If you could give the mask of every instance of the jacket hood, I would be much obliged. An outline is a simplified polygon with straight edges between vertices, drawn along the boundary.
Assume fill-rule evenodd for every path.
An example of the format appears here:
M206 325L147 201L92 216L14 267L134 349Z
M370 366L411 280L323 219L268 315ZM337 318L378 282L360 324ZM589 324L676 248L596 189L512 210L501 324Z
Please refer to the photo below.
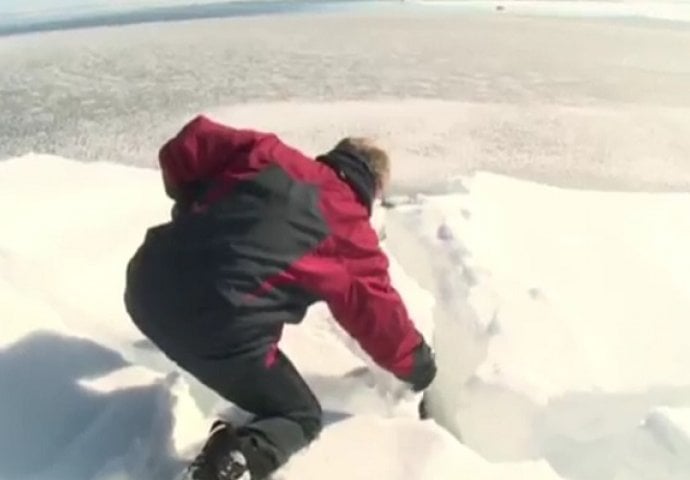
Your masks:
M210 181L221 174L230 160L235 161L241 155L247 156L255 144L268 135L249 130L240 130L217 123L204 116L197 116L183 127L179 133L164 144L159 152L159 163L162 173L166 194L176 202L185 203L190 202L206 191Z

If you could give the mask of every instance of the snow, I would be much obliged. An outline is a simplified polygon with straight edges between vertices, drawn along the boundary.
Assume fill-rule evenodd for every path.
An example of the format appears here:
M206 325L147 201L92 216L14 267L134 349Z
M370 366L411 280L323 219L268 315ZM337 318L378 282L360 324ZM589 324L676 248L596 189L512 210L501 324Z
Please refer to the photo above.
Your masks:
M169 479L197 450L216 414L238 420L247 414L223 401L170 364L128 321L122 303L124 263L141 240L145 227L167 219L170 206L161 189L157 171L105 163L86 164L57 157L31 154L0 163L0 215L3 219L3 234L0 243L0 313L3 319L0 353L0 479ZM372 364L346 340L322 304L314 305L302 326L287 329L282 347L300 368L323 403L327 427L318 441L305 453L297 456L274 478L283 480L328 478L452 479L469 474L481 479L529 478L552 480L560 479L543 459L496 465L487 462L432 420L421 421L416 417L419 398ZM424 335L432 336L434 299L392 258L392 274Z
M287 328L282 345L323 403L327 425L320 439L275 475L276 480L333 479L396 479L677 480L690 476L690 352L687 347L690 288L686 278L690 268L690 193L620 193L560 188L486 172L446 179L455 193L388 198L373 220L385 230L384 246L390 255L392 276L419 327L436 349L440 372L426 399L434 420L417 419L419 397L370 362L332 320L323 304L314 305L301 326ZM217 414L239 421L247 416L174 367L128 320L122 302L125 264L149 226L167 220L171 206L155 170L102 162L85 163L47 155L30 154L0 163L0 316L3 320L0 357L0 480L53 480L170 479L195 452ZM286 134L290 141L313 146L329 133L335 138L354 111L341 113L346 120L309 130L310 120L303 114ZM286 105L256 107L269 124L284 114ZM403 155L400 170L412 172ZM392 152L402 147L389 135ZM252 109L231 109L235 116Z
M677 480L687 478L687 473L690 469L690 409L661 407L652 410L641 424L636 432L633 443L626 453L625 466L615 480L626 480L640 478L652 480L659 477Z
M398 209L388 226L395 220L398 238L412 237L415 246L397 246L404 268L412 247L426 251L422 258L432 258L432 272L423 285L436 295L440 311L435 318L436 346L442 365L448 366L461 357L470 368L449 371L436 383L430 399L432 408L444 425L487 458L498 461L545 457L566 479L649 478L642 473L651 469L651 478L678 478L663 476L672 463L681 476L689 474L686 454L678 453L679 460L662 460L649 453L659 465L628 466L628 452L642 435L651 449L667 449L669 421L649 412L664 406L690 404L690 351L687 347L690 288L687 282L690 258L686 250L690 237L690 193L647 194L567 190L480 172L462 183L468 193L423 198ZM647 417L640 433L638 424ZM410 260L408 269L418 269Z
M435 345L441 371L426 400L434 421L417 420L418 398L373 365L334 324L322 304L311 309L303 325L286 331L283 346L323 402L327 427L318 442L291 462L275 479L472 479L677 480L690 478L690 381L687 319L690 315L690 195L686 193L613 193L590 188L685 190L688 183L688 64L680 54L689 42L684 27L634 21L638 18L690 20L689 2L469 1L392 7L369 19L346 15L292 16L280 23L271 18L151 24L121 28L7 37L0 43L5 65L3 159L34 149L85 160L104 158L151 166L157 144L201 105L226 105L255 98L261 101L212 111L221 119L274 130L314 154L345 133L374 133L394 156L397 192L438 193L386 199L393 208L375 211L385 230L393 277L421 330ZM132 327L123 309L124 264L150 224L167 219L170 207L155 171L101 162L87 164L55 156L31 154L0 163L0 480L83 480L170 479L196 450L216 414L240 420L246 415L179 371ZM100 8L71 14L125 12L135 1L87 2ZM0 23L60 14L53 10L26 12L4 16ZM251 76L228 75L249 58L254 62ZM146 6L188 3L180 0L146 0ZM442 14L429 23L419 19L431 11ZM520 180L513 176L556 184L561 188ZM566 21L525 17L581 17ZM195 71L207 73L200 89ZM463 15L474 9L491 15ZM626 20L598 22L594 17Z

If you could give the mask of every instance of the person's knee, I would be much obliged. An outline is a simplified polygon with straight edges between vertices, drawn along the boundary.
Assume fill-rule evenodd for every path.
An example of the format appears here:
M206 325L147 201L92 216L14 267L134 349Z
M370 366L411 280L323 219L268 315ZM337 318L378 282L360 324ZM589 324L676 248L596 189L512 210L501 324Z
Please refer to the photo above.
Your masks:
M298 421L304 433L305 438L310 442L317 438L322 430L323 426L323 414L320 404L315 404L306 412L302 413L299 417Z
M304 431L306 439L310 442L316 439L319 435L323 427L323 423L321 417L307 420L308 421L303 422L302 427Z

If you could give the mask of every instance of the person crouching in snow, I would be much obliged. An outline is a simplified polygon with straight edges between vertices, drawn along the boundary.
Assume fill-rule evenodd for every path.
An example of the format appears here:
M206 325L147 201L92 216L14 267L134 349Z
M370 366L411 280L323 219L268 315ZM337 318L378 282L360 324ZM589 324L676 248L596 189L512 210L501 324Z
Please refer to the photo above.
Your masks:
M287 461L290 456L316 439L322 427L322 407L295 367L278 346L283 325L300 323L310 305L323 300L335 319L374 361L419 392L429 387L437 371L433 353L409 317L406 306L389 279L388 260L369 221L374 202L385 190L390 174L388 154L366 139L344 138L328 153L311 159L272 134L226 126L199 115L161 148L159 158L165 191L175 201L171 221L148 229L144 239L127 266L125 305L135 325L174 362L224 398L254 415L252 422L238 428L221 421L215 422L205 446L188 468L188 477L195 480L264 479Z

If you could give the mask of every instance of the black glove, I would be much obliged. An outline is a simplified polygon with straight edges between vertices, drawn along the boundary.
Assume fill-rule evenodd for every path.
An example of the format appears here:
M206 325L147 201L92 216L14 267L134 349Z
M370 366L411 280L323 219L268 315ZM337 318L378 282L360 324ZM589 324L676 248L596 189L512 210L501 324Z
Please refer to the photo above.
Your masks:
M424 340L413 352L413 365L411 373L407 376L399 379L410 384L413 391L418 392L425 390L433 381L437 373L437 369L433 352Z

